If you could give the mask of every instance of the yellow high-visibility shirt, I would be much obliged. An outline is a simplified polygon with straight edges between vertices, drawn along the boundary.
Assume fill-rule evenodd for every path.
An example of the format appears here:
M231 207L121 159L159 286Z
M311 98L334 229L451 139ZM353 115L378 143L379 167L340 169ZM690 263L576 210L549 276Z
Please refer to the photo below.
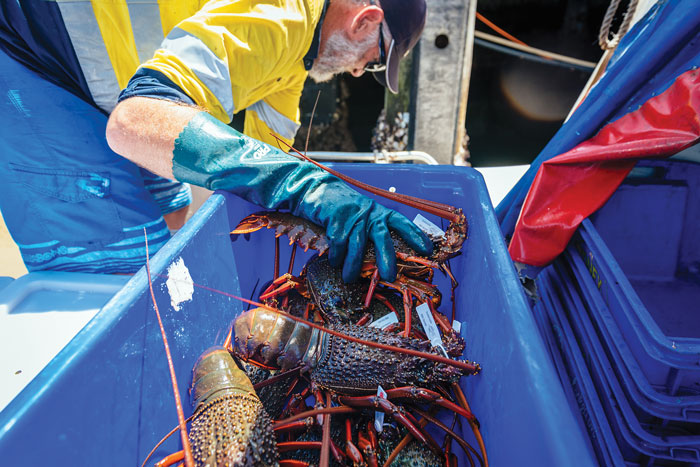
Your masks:
M291 143L299 126L299 101L307 73L302 61L311 45L315 28L322 14L323 0L212 0L192 16L180 22L166 37L152 59L141 65L162 73L185 92L198 105L227 124L238 111L246 109L245 134L277 146L273 133Z

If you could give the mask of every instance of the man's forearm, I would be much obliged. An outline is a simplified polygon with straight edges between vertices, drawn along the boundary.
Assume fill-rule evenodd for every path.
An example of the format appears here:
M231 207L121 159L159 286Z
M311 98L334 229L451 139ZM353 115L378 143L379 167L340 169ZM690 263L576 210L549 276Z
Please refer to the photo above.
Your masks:
M132 97L119 103L111 114L107 125L106 134L108 143L112 150L124 157L156 174L169 179L174 179L172 168L172 162L174 142L187 124L202 109L169 101L142 97Z

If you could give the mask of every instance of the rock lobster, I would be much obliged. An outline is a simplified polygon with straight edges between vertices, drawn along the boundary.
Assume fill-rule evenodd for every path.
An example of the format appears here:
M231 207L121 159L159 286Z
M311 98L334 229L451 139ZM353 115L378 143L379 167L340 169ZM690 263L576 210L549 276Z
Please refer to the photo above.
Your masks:
M290 147L299 156L353 185L370 192L441 217L450 222L443 235L429 235L435 247L430 257L419 256L400 237L391 233L397 258L398 274L394 283L381 282L374 258L374 248L371 243L366 249L362 269L362 277L368 280L360 306L354 309L344 308L345 312L350 314L349 319L357 318L353 311L369 308L378 284L402 293L404 317L404 336L409 337L412 321L411 304L414 299L428 304L435 320L444 334L450 331L450 321L436 311L441 299L440 293L431 282L433 270L442 270L451 278L453 295L457 282L450 269L448 260L460 254L461 247L467 236L468 225L463 211L459 208L384 190L359 182L314 161ZM279 275L279 241L275 243L274 281L260 298L266 300L294 288L310 291L303 287L304 279L291 276L297 244L305 250L315 249L321 257L328 249L328 241L322 228L288 213L276 212L258 212L245 217L231 233L236 234L247 234L266 227L275 230L276 239L286 234L294 246L287 274ZM332 314L336 310L321 310ZM453 307L452 320L456 317ZM337 281L339 291L341 281Z
M202 354L194 367L191 391L194 409L189 435L193 458L196 466L223 466L278 465L278 455L275 436L272 429L271 421L246 374L238 367L229 352L222 347L213 347ZM167 457L155 465L158 467L167 467L183 460L186 453L181 451Z
M308 373L309 385L295 400L302 401L310 394L317 399L316 409L305 413L306 417L315 416L334 403L357 413L373 408L388 414L414 438L424 443L438 456L445 455L436 442L404 407L396 405L397 401L424 403L445 408L466 418L470 424L478 426L476 419L470 411L444 397L445 386L457 387L459 376L479 372L479 366L468 362L452 361L440 356L438 350L425 341L388 333L378 329L348 324L332 324L324 327L266 307L251 309L237 317L233 325L233 337L229 347L237 357L265 368L287 371L297 370L303 374ZM384 398L373 395L379 386L387 388ZM451 433L465 449L472 449L457 434ZM329 434L317 446L333 445ZM300 441L299 447L316 445ZM347 447L349 455L356 451Z

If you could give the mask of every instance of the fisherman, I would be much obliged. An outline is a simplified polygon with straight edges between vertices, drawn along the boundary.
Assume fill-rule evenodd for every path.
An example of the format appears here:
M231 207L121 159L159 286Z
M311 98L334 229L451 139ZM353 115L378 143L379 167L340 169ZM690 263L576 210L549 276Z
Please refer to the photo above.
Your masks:
M343 278L353 281L359 274L361 256L368 238L377 246L380 275L387 281L395 277L396 267L389 229L395 230L420 252L429 253L433 244L410 220L356 192L335 177L278 149L273 134L290 144L299 126L299 102L306 75L320 82L346 71L357 77L369 71L392 92L398 91L398 63L416 43L425 23L425 0L213 0L199 5L192 0L117 2L27 0L0 4L0 85L3 101L0 147L2 154L0 209L28 269L116 273L134 272L144 263L146 230L150 251L160 249L171 235L168 229L181 226L191 195L187 183L229 191L268 209L283 208L324 226L329 237L331 263L343 267ZM227 126L234 114L246 109L244 135Z

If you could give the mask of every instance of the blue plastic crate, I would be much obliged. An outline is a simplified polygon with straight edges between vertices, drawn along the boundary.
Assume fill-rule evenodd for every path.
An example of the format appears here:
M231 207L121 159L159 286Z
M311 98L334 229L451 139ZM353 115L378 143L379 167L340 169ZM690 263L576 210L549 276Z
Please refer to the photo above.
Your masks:
M577 420L587 434L600 465L621 465L625 462L616 441L602 405L596 393L591 379L587 371L582 372L576 362L583 359L580 351L570 339L573 334L567 322L560 322L560 314L563 307L551 283L551 268L546 268L536 277L540 295L533 309L533 313L538 316L540 330L557 369L559 379L572 409L578 415Z
M626 463L604 410L603 405L595 389L590 373L585 365L584 356L575 339L573 331L563 312L564 306L555 288L556 276L550 267L543 270L536 279L540 296L533 311L541 317L540 330L544 336L553 359L557 364L560 380L571 406L579 415L580 421L585 427L600 465L605 466L618 466Z
M613 368L621 385L631 402L644 412L662 419L700 423L700 394L692 388L683 388L683 392L677 392L675 396L668 394L666 385L656 386L651 384L635 358L608 306L603 300L586 264L578 255L567 251L562 258L566 263L573 276L599 335L609 361L613 363Z
M169 375L158 325L151 301L145 268L142 268L106 303L94 317L0 414L0 457L7 466L36 466L51 462L65 466L110 465L141 465L148 452L177 423ZM223 342L228 323L242 308L239 302L224 295L212 295L205 287L238 295L240 291L228 234L229 225L223 198L214 195L195 215L151 260L151 272L156 300L162 313L185 410L189 410L188 393L192 367L197 357L212 344ZM203 287L194 287L191 300L179 304L167 284L169 266L187 267L194 282ZM176 435L165 442L159 454L178 450L179 443ZM171 304L172 297L180 310L175 310Z
M0 350L3 356L0 360L0 374L4 378L0 387L0 412L4 409L12 400L93 317L110 298L123 287L129 278L125 276L68 272L31 272L16 279L0 278ZM6 286L2 286L2 279L10 279Z
M463 254L450 262L460 285L456 292L457 318L464 323L462 333L467 343L466 357L483 364L482 374L464 379L463 385L473 410L479 418L491 466L519 465L525 459L532 465L595 465L595 457L569 406L531 314L504 243L481 176L473 169L452 167L349 165L337 164L336 168L365 182L464 208L470 226ZM98 465L107 459L115 465L139 465L153 446L177 423L162 345L148 297L146 275L142 269L57 358L0 417L0 456L13 465L38 465L50 458L66 465ZM213 291L248 297L272 276L272 231L257 232L230 242L229 232L243 216L260 209L226 193L213 195L188 223L152 260L155 294L160 306L173 353L181 394L187 394L191 368L197 356L211 344L222 343L232 319L244 308L236 299ZM195 283L192 299L179 304L179 312L169 306L168 268L182 259ZM156 451L155 459L178 449L180 444L174 436ZM417 211L385 202L412 217ZM447 291L448 279L441 279L441 287ZM299 254L296 271L305 258Z
M643 163L590 221L585 220L568 248L584 260L595 283L595 287L617 323L626 343L649 381L653 386L664 387L667 395L696 394L700 388L700 317L691 310L698 310L700 301L700 249L696 246L700 233L700 164L664 161Z
M656 459L688 463L700 463L700 424L671 422L649 416L630 403L619 382L613 369L613 365L608 359L586 310L586 306L563 261L556 261L553 267L556 273L552 282L560 298L564 312L557 313L561 320L568 319L573 333L568 339L574 339L580 349L612 429L625 458L630 461L641 462L644 456Z

